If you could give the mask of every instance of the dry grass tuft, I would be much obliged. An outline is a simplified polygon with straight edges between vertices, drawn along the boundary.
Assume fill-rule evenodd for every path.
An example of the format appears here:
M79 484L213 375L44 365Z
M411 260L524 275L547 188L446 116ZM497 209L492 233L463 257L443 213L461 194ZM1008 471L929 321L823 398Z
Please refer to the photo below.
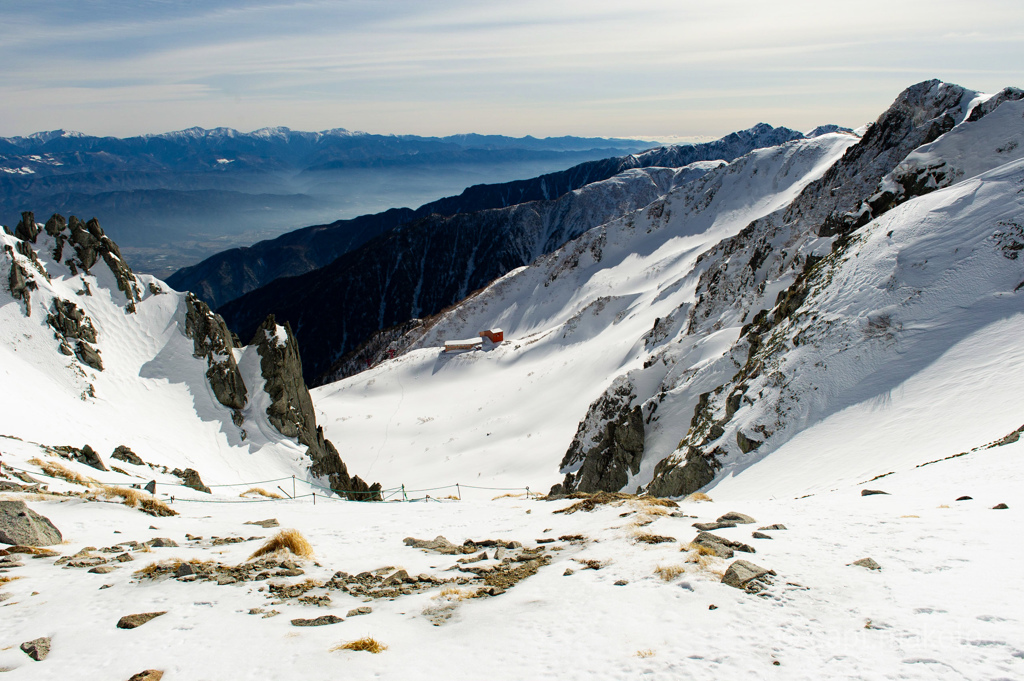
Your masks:
M33 458L28 461L28 463L39 467L45 474L55 478L59 478L71 483L89 487L99 484L94 479L84 476L56 462L44 461L37 458Z
M248 495L253 494L272 499L281 499L285 498L276 493L267 491L261 488L250 488L238 496L245 497Z
M938 506L939 509L946 509L950 508L950 506L945 504Z
M635 654L636 657L641 658L650 658L655 656L655 651L652 649L641 649L643 650L638 650Z
M140 508L145 512L157 516L173 516L178 514L157 498L145 492L136 489L102 485L97 491L100 496L107 499L121 498L123 504L132 508Z
M459 588L451 587L446 587L433 597L434 600L445 599L449 601L460 601L465 599L471 597L470 593Z
M714 500L704 493L696 492L686 497L684 500L690 502L711 502Z
M508 493L502 494L492 498L492 501L494 501L505 498L525 498L527 493Z
M0 576L0 585L2 585L22 578L22 576Z
M301 533L293 529L289 529L281 531L265 543L250 556L249 560L265 555L281 551L287 551L297 556L310 559L314 558L314 552L312 546Z
M360 639L343 643L332 647L328 651L333 652L339 650L365 651L373 654L377 654L387 649L387 646L370 637L364 637Z
M900 518L920 518L920 516L916 515L901 515Z
M694 543L690 543L679 550L684 551L693 551L699 556L708 556L715 557L716 555L713 549L709 548L709 547Z
M685 566L679 565L665 565L667 566L657 565L654 571L663 581L671 581L684 574L686 570Z

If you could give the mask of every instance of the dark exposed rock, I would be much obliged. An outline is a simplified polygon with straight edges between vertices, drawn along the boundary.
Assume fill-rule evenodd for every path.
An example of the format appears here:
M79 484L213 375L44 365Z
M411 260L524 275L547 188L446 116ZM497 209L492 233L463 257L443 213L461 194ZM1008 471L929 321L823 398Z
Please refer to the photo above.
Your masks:
M158 538L160 537L145 542L145 545L156 548L175 548L179 545L174 541L168 538Z
M31 291L36 290L38 286L25 269L16 261L12 261L11 268L9 272L8 281L9 288L13 297L17 299L21 300L25 303L26 315L31 315L31 309L30 303L31 297Z
M956 501L974 500L973 499L973 497L965 495L964 495L957 498Z
M28 508L23 501L0 501L0 543L13 545L36 546L48 546L60 544L62 540L62 535L49 519Z
M446 555L452 555L470 553L475 552L475 547L460 546L453 544L444 537L440 535L432 540L424 540L408 537L404 539L404 545L412 547L427 550Z
M654 496L662 497L681 496L693 493L711 482L714 478L716 466L713 456L705 456L698 447L688 446L682 459L671 456L664 459L656 465L653 479L647 488L647 492Z
M879 490L865 489L861 489L861 496L882 495L888 495L889 493Z
M1003 503L1000 503L992 507L992 510L1006 510L1009 508L1007 504Z
M20 240L35 243L39 232L34 216L34 212L22 212L20 221L15 229L14 236Z
M324 435L322 428L317 425L311 398L302 376L302 367L297 342L289 325L279 326L271 314L256 332L251 344L256 346L261 360L261 372L265 382L264 389L271 399L267 412L268 419L275 428L284 435L297 438L299 442L307 446L307 455L313 461L309 471L315 476L327 476L333 491L354 501L376 501L381 499L379 482L370 486L357 476L350 476L336 448Z
M185 333L193 342L193 357L207 359L207 378L218 401L228 408L239 411L245 406L247 399L247 391L232 351L236 344L233 336L221 317L212 312L205 303L190 293L185 296Z
M243 524L250 525L256 525L267 529L281 526L277 519L265 519L267 520L255 521L248 521Z
M743 433L741 431L737 431L736 438L738 447L742 453L747 453L760 447L764 442L749 438Z
M77 460L82 463L90 466L98 470L107 471L107 467L103 463L99 455L90 445L86 444L81 448L79 456Z
M745 560L735 560L727 569L722 579L722 583L753 593L763 590L764 586L769 583L769 576L777 574L773 571L763 568Z
M183 471L176 468L171 473L181 479L184 486L209 494L213 492L203 483L198 472L193 469L188 468Z
M74 352L83 363L97 370L102 370L102 362L98 351L90 344L97 343L97 333L92 321L75 303L58 298L53 299L53 311L48 315L47 322L54 329L56 338L61 341L61 351L65 354L70 354L69 349L74 347Z
M156 618L165 614L168 611L160 611L158 612L141 613L123 616L119 620L116 626L120 629L133 629L143 625Z
M758 530L763 531L768 531L787 530L786 525L776 523L776 524L771 525L758 528Z
M140 466L145 465L144 461L128 447L124 445L119 445L113 452L111 456L114 459L126 462L131 464Z
M610 491L619 491L627 484L629 475L638 473L644 450L644 425L641 407L631 405L636 396L633 387L629 382L621 382L614 385L592 403L561 463L562 470L579 465L575 474L567 473L560 493Z
M49 654L51 646L51 639L48 637L42 637L22 643L19 648L35 661L43 661Z
M333 615L326 615L311 619L296 618L291 620L291 624L294 626L305 627L329 625L344 621L343 618Z
M756 539L774 539L769 535L759 531L752 532L752 537Z

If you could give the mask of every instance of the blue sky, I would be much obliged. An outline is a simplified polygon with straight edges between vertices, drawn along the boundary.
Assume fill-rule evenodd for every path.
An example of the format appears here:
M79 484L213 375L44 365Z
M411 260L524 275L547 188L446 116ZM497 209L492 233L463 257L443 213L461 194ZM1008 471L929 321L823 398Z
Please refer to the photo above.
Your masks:
M519 0L509 3L462 0L340 0L291 3L220 0L57 0L4 0L0 5L0 136L60 128L120 136L185 128L227 126L246 131L276 124L309 131L338 127L371 132L439 135L470 132L544 136L565 134L651 138L716 136L763 121L805 130L828 121L855 127L875 118L905 86L934 76L987 92L1024 83L1024 4L1018 0L861 0L857 2L712 0Z

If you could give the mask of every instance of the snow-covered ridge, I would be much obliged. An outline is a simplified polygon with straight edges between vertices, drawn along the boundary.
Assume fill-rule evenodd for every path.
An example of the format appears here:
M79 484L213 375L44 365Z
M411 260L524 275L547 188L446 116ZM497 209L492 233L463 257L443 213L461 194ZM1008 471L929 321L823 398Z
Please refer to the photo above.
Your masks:
M746 493L799 493L920 463L938 449L976 447L1018 427L1023 404L1009 392L1020 376L997 369L1021 353L1017 322L1024 272L1019 257L1018 149L1022 118L1012 95L997 100L954 85L932 81L909 88L864 134L830 133L753 153L673 191L640 211L589 231L558 250L502 278L428 325L408 353L359 376L313 391L327 433L355 444L354 456L386 480L445 483L459 478L518 484L569 474L568 486L679 495L705 486L742 485ZM868 226L846 219L904 169L939 165L957 169L945 190L937 183L885 207ZM879 404L894 409L890 427L850 431L847 442L871 442L882 457L864 456L830 437L824 424ZM921 413L922 402L882 398L891 392L927 389L949 396L967 389L972 403L958 408L944 396L942 428ZM506 329L505 344L453 358L437 355L442 342L496 326ZM828 451L815 477L790 474L815 458L810 452ZM956 375L977 377L970 390L948 378L953 360L964 363ZM913 446L891 429L910 418ZM938 269L915 285L923 262ZM641 416L642 447L636 448L636 408ZM904 292L904 302L888 299L890 289ZM880 443L901 442L898 456ZM901 264L884 275L886 261ZM986 115L971 113L988 101ZM770 463L787 460L789 471Z
M289 428L274 420L274 408L291 409L305 386L264 395L265 384L290 371L293 385L299 361L262 362L260 356L295 348L289 328L275 326L270 338L247 347L238 347L222 320L193 296L176 292L151 276L134 274L95 220L85 223L55 215L44 225L36 224L32 214L27 212L14 231L1 234L0 272L5 276L0 296L0 375L6 388L0 397L0 435L52 445L92 446L105 460L116 447L125 445L147 462L170 468L199 469L207 482L234 482L294 475L346 490L352 484L339 458L328 470L308 470L329 453L326 442L316 442L316 421Z

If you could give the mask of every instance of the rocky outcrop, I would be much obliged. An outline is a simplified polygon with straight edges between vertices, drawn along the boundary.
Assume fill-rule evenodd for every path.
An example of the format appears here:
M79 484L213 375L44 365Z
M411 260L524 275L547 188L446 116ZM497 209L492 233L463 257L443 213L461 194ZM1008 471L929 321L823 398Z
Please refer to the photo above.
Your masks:
M638 473L644 450L644 426L641 408L632 404L636 397L633 385L627 380L618 380L604 394L592 403L561 463L565 478L562 484L552 489L551 494L567 494L573 492L619 491L628 483L629 475Z
M97 341L97 333L92 321L76 304L59 298L53 298L53 311L48 317L48 322L55 332L55 336L60 342L59 351L66 355L76 355L81 362L97 370L104 370L99 350L93 346Z
M62 540L62 535L49 519L28 508L23 501L0 501L0 543L13 545L32 546L48 546L60 544Z
M81 448L70 446L56 446L52 448L59 455L63 457L94 468L98 470L104 471L108 470L99 455L90 445L86 444Z
M237 346L235 338L220 316L211 311L205 303L190 293L185 298L186 315L185 322L185 335L193 341L193 357L206 359L208 368L206 375L216 398L223 405L234 411L234 420L237 425L241 425L242 419L241 411L247 402L247 391L232 350Z
M144 461L128 447L124 445L119 445L112 453L111 458L131 464L140 466L145 465Z
M190 468L183 470L175 468L171 473L181 479L183 485L192 489L206 493L210 495L212 490L203 483L198 472Z
M26 270L16 261L12 260L11 266L8 277L8 283L10 292L15 299L22 300L25 304L26 315L31 315L31 292L37 289L38 285L31 278Z
M350 476L335 446L325 438L322 428L317 425L312 401L302 375L302 365L297 343L289 325L279 326L271 314L257 331L250 344L256 346L260 359L261 372L265 382L264 389L272 401L266 412L270 423L280 432L289 437L294 437L308 448L307 454L312 461L310 472L315 476L327 476L332 490L353 500L380 500L380 484L369 485L357 476Z

